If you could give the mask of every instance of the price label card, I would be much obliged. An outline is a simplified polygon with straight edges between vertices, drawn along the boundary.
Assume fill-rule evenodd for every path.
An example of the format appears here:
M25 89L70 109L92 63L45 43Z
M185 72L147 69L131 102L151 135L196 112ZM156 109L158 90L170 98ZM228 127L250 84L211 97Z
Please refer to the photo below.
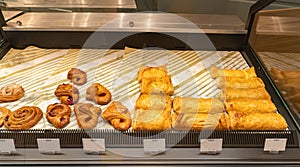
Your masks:
M105 139L95 138L84 138L82 139L83 145L83 149L85 153L92 154L99 154L103 152L105 152Z
M269 151L271 153L279 153L279 151L285 151L286 147L286 145L287 139L285 138L268 138L265 140L264 151Z
M222 151L222 147L223 139L201 139L200 144L200 153L212 154L216 154L221 152Z
M14 141L13 139L0 139L0 153L3 154L11 154L16 153L16 151Z
M166 147L165 143L165 139L144 139L143 141L144 151L145 153L150 154L157 154L165 152L165 147Z
M43 153L44 154L57 154L61 153L60 143L59 139L53 138L44 139L38 138L37 140L39 152Z

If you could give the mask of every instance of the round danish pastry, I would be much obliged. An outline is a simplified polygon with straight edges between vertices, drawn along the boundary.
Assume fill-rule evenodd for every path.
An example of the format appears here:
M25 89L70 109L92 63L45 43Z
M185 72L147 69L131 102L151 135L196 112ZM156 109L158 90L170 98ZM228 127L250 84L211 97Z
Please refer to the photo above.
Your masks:
M61 129L68 125L70 121L71 109L68 105L64 104L54 103L56 104L51 104L47 107L46 116L47 120L55 127Z
M4 120L7 119L7 118L11 112L10 110L4 107L0 107L0 127L4 124Z
M68 72L67 77L67 79L71 80L74 84L78 85L82 85L86 83L87 81L87 76L86 72L83 71L77 68L73 68Z
M4 124L7 129L14 130L25 130L29 129L37 124L41 119L43 114L40 108L39 108L35 106L24 106L12 112L8 115L4 121Z
M116 129L122 131L128 130L131 126L131 125L132 120L131 119L129 110L119 102L112 102L102 114L102 117L108 122Z
M79 91L76 87L71 84L60 84L55 91L55 95L60 98L61 103L69 105L72 105L78 102L79 98Z
M93 83L86 91L86 99L92 101L93 101L98 104L102 105L106 105L107 104L111 101L111 96L112 98L110 91L100 84L98 83Z
M97 107L96 108L93 104L85 103L78 103L74 105L74 110L78 124L79 127L83 129L88 130L92 129L96 126L98 122L98 118L102 111L101 108Z
M25 92L22 86L18 84L12 83L14 84L9 84L1 88L0 89L0 103L3 102L8 102L15 101L19 99L24 96Z

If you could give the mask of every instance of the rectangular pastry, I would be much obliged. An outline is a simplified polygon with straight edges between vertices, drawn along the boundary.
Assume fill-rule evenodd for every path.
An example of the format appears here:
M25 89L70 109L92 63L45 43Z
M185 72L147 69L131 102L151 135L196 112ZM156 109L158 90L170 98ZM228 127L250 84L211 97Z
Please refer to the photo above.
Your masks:
M226 69L221 69L215 66L212 66L210 70L210 73L212 78L225 77L233 77L248 78L257 77L254 67L249 68L244 70L240 70Z
M242 113L251 112L261 112L259 113L268 112L276 112L277 110L276 106L275 105L271 100L267 99L268 100L263 99L259 99L243 98L239 98L241 99L236 99L226 100L225 103L225 107L227 112L230 111L237 111Z
M141 79L140 88L141 93L149 94L158 93L162 92L168 95L172 95L174 92L174 88L172 84L171 77L169 76L163 76L165 77L155 78L147 79L149 78L143 78Z
M217 87L222 89L224 88L228 88L245 89L250 89L262 87L266 87L265 86L262 80L258 77L247 78L231 77L219 77L217 81Z
M171 112L172 108L172 101L170 97L170 96L163 94L140 94L140 95L137 100L136 103L135 109L138 110L138 109L147 110L164 110L169 113Z
M142 65L144 66L141 66L138 72L138 81L140 82L143 80L141 79L146 79L153 80L159 78L167 77L168 75L167 69L165 65L153 67L146 66Z
M230 121L230 129L235 130L283 130L287 129L288 125L287 125L286 121L282 115L278 113L259 113L255 112L243 114L238 112L232 112L228 113Z
M220 113L224 111L224 106L223 102L216 98L199 98L181 97L175 97L173 101L173 109L175 113Z
M133 130L147 130L151 131L156 130L166 130L170 128L171 128L171 116L169 112L167 112L160 110L136 110L134 114L134 117L132 127Z
M248 89L244 89L228 88L224 88L220 93L220 99L225 100L235 99L244 98L261 99L271 99L270 95L269 94L264 87L259 87L261 88Z

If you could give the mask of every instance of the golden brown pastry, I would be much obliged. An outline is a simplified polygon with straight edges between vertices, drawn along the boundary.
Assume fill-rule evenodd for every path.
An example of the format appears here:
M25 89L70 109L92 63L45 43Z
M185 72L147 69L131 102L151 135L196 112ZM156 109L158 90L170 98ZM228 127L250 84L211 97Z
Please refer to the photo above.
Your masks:
M138 72L138 81L140 82L143 80L141 79L146 79L151 80L161 78L168 77L168 74L167 69L165 65L161 66L153 67L145 66L141 66Z
M15 101L23 97L25 93L25 92L22 86L18 84L12 83L14 84L9 84L1 88L0 89L0 103L3 102L8 102Z
M43 114L40 108L39 108L35 106L24 106L10 113L6 120L5 118L4 124L7 129L14 130L25 130L29 129L37 124L41 119Z
M230 123L230 129L235 130L283 130L287 129L288 126L284 118L281 114L275 113L261 113L253 112L245 114L242 114L238 112L231 112L229 113Z
M273 102L270 100L258 99L260 100L248 98L243 98L239 99L225 100L225 107L227 112L230 111L237 111L242 113L253 112L257 112L261 113L266 112L276 112L277 110L277 109Z
M78 85L82 85L86 83L87 81L87 76L86 72L83 71L77 68L73 68L68 72L67 77L67 79L71 80L74 84Z
M135 107L136 109L151 110L164 110L170 113L172 108L172 102L170 96L162 94L140 94L136 102L136 106Z
M55 95L60 98L61 103L69 105L72 105L78 102L79 98L79 91L76 87L71 84L66 84L62 83L64 84L60 84L55 91Z
M116 129L122 131L128 130L131 126L132 119L131 121L131 119L129 110L119 102L114 102L116 101L112 102L102 114L102 117L108 122Z
M220 93L220 99L225 100L235 99L244 98L261 99L271 99L270 95L269 94L264 87L259 87L261 88L248 89L244 89L228 88L224 88Z
M162 92L168 95L172 95L174 92L174 88L171 81L171 77L167 76L163 77L157 78L154 79L153 77L152 79L142 78L140 86L140 91L143 93L147 94L151 94L155 93L159 94Z
M0 107L0 126L1 128L4 123L4 120L7 119L7 118L11 112L10 110L4 107Z
M250 89L262 87L266 87L265 86L262 80L258 77L247 78L231 77L218 77L218 81L217 84L218 88L228 88L245 89Z
M254 67L249 68L244 70L240 70L226 69L221 69L215 66L212 66L210 70L210 73L212 78L225 77L233 77L248 78L257 77Z
M46 116L47 120L55 127L61 129L68 125L70 121L71 109L68 105L64 104L54 103L56 104L51 104L47 107Z
M162 110L135 110L132 128L134 130L147 130L151 131L158 130L166 130L170 128L171 128L171 118L170 113Z
M97 124L98 122L98 118L102 111L101 108L97 107L92 104L86 103L78 103L74 105L74 110L76 117L78 125L81 128L87 130L93 129Z
M181 97L175 97L173 101L173 108L174 112L179 114L182 113L222 113L224 110L224 106L223 102L216 98L199 98Z
M223 113L212 114L202 113L184 113L176 114L178 113L173 113L172 116L172 127L177 130L194 130L211 129L209 130L216 129L221 129L221 127L226 127L226 125L221 126L219 120L220 120Z
M93 101L98 104L102 105L106 105L107 104L111 101L111 96L112 98L110 91L104 87L104 86L99 83L93 83L86 91L86 99L92 101Z

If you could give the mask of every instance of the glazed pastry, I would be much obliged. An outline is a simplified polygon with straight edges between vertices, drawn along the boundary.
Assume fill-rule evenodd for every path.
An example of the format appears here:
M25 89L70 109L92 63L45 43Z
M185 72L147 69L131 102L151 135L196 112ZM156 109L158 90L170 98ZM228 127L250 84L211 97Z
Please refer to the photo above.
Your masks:
M224 110L224 106L223 102L216 98L199 98L181 97L175 97L173 101L173 108L174 112L179 114L182 113L222 113Z
M92 101L93 101L98 104L102 105L106 105L107 104L111 101L111 96L112 98L110 91L107 89L102 85L98 83L93 83L86 91L86 99Z
M55 95L60 98L61 103L69 105L72 105L78 102L79 98L79 91L76 87L71 84L60 84L55 91Z
M25 92L22 86L18 84L12 83L14 84L9 84L1 88L0 89L0 103L3 102L8 102L15 101L23 97L25 93Z
M112 102L102 114L102 117L108 122L116 129L122 131L128 130L131 126L131 119L129 110L119 102Z
M11 112L10 110L4 107L0 107L0 126L1 128L4 123L4 120L7 119L7 118Z
M35 106L24 106L10 113L6 120L5 118L4 124L7 129L14 130L25 130L29 129L37 124L41 119L43 114L40 108L39 108Z
M61 129L68 125L70 121L71 109L68 105L64 104L54 103L56 104L51 104L47 107L46 116L47 120L55 127Z
M281 114L275 113L261 113L251 112L253 113L242 114L238 112L231 112L229 113L230 123L230 129L235 130L284 130L288 127L286 122L284 118Z
M94 128L97 124L98 122L98 118L102 111L101 108L97 107L92 104L86 103L78 103L74 105L74 110L76 117L78 125L81 129L89 130Z
M276 106L274 104L271 100L259 99L244 98L242 99L238 99L226 100L225 103L225 107L227 112L232 111L237 111L242 113L251 112L257 112L261 113L266 112L276 112L277 110Z
M141 66L138 72L138 81L141 82L142 82L142 79L146 79L151 80L159 78L168 77L167 69L165 65L161 66L153 67L145 66Z
M210 130L219 128L221 127L219 120L221 119L222 113L215 114L191 113L184 113L176 114L178 113L173 113L172 116L172 126L174 129L181 130L195 130L210 129ZM225 124L224 127L226 126Z
M217 84L218 88L228 88L245 89L250 89L262 87L265 87L263 82L260 78L256 77L248 78L228 77L218 77L218 81Z
M223 77L233 77L248 78L257 77L254 67L249 68L244 70L240 70L226 69L221 69L215 66L212 66L210 70L210 73L212 78Z
M140 94L136 102L136 106L135 107L136 109L151 110L165 110L170 113L172 108L172 102L170 96L162 94Z
M174 88L171 81L171 77L169 76L164 76L166 77L154 78L150 79L146 78L142 78L140 86L140 90L142 93L149 94L158 93L162 92L168 95L172 95L174 92Z
M261 88L248 89L244 89L228 88L224 88L220 93L220 99L225 100L235 99L244 98L261 99L271 99L270 95L269 94L264 87L259 87Z
M166 130L170 128L171 128L171 118L170 113L165 111L159 110L136 110L134 114L133 124L132 126L133 130L147 130L151 131L156 130Z
M86 83L87 81L87 74L83 71L77 68L73 68L68 72L67 77L67 79L71 80L74 84L78 85L82 85Z

